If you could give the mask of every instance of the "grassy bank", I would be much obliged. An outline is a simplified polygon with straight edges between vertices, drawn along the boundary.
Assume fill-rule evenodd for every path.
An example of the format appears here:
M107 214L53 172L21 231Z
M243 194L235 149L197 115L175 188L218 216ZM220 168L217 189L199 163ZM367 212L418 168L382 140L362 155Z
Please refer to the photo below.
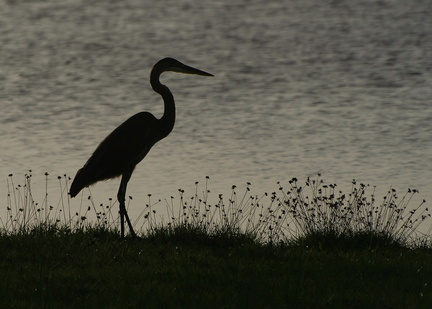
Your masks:
M249 195L249 186L244 194L237 195L234 186L228 199L220 194L215 202L210 201L207 180L202 195L198 189L189 199L181 189L178 198L166 202L165 222L151 199L135 222L135 227L141 237L120 239L117 227L119 226L116 201L98 205L90 198L82 198L78 210L74 209L67 194L68 177L58 178L61 196L52 206L46 197L42 203L34 202L31 190L31 175L27 175L23 185L15 185L11 179L6 218L2 218L0 232L0 308L363 308L430 308L432 301L432 243L430 235L418 234L418 226L429 223L430 215L424 202L414 207L409 204L416 190L409 190L400 198L392 188L379 204L367 185L352 182L352 191L346 194L336 190L336 184L325 184L320 178L310 179L301 187L295 178L290 181L286 190L280 186L278 191L258 197Z
M432 248L409 249L396 246L364 246L358 249L346 247L346 242L328 250L316 242L310 247L301 242L278 246L258 243L249 237L222 235L212 237L193 230L174 233L161 232L138 239L120 239L116 233L96 229L83 232L74 232L38 229L21 235L4 235L0 237L0 266L1 270L0 291L0 308L229 308L416 308L429 308L432 301Z

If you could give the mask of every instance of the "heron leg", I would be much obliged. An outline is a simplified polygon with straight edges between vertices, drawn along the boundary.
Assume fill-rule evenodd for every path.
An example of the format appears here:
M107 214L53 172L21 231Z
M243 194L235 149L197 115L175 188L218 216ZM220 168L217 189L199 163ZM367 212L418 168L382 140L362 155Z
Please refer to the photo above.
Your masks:
M127 172L122 175L122 177L119 189L117 196L119 202L120 208L120 212L121 232L121 236L123 239L124 235L124 221L126 218L126 221L129 227L130 232L133 237L137 236L134 230L126 210L125 203L126 190L128 181L129 181L132 174L132 170L129 172Z

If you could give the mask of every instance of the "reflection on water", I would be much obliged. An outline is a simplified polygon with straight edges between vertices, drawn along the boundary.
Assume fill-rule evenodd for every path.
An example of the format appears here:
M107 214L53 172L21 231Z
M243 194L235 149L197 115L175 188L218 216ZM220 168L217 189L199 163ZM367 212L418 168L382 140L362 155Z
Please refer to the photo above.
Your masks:
M432 96L431 7L424 1L353 1L349 2L335 1L202 1L198 4L187 0L166 3L145 2L137 0L93 2L65 1L1 2L0 66L1 116L1 174L4 180L0 192L6 195L5 182L8 174L23 175L30 169L42 179L46 170L52 175L73 175L85 162L100 141L112 130L130 116L145 109L160 117L163 110L161 98L150 89L148 78L152 65L161 58L169 56L216 74L212 80L166 73L162 79L173 91L177 104L177 123L171 135L156 145L132 176L127 192L136 200L145 200L149 193L162 199L175 195L179 187L194 192L194 182L210 175L212 192L229 192L232 184L243 185L249 180L257 194L277 190L276 182L322 173L326 179L347 188L353 178L380 187L384 192L391 185L402 191L409 187L419 188L422 198L432 200L429 192L432 149L432 109L429 102ZM97 198L115 197L119 180L97 184L91 191Z

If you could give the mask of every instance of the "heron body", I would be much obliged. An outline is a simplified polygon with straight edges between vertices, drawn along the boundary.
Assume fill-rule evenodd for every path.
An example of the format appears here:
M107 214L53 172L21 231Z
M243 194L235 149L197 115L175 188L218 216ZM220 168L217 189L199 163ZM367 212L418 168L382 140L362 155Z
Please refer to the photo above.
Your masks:
M153 145L165 137L172 131L175 121L175 107L174 98L169 88L159 82L159 78L162 73L166 71L188 74L193 74L205 76L213 76L212 74L187 66L176 60L171 58L164 58L154 65L151 73L150 80L153 90L162 96L164 103L164 115L159 119L147 112L141 112L131 117L118 127L101 142L92 155L82 168L79 169L71 185L70 192L71 197L75 197L82 189L100 181L122 176L121 182L117 196L120 206L121 232L121 236L124 237L124 218L129 226L131 235L136 236L126 210L125 203L126 187L135 167L149 152Z
M84 187L87 187L99 181L117 177L122 175L127 170L133 170L138 163L144 158L154 144L164 137L159 135L160 130L158 130L159 124L158 120L151 114L146 112L141 112L131 117L118 127L102 141L85 165L78 172L71 186L70 193L72 197L76 196Z

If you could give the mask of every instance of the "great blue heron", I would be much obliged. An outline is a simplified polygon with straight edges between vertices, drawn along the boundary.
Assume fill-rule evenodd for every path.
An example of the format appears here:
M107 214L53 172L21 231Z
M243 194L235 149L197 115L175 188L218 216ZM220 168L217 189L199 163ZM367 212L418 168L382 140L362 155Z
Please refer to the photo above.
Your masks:
M160 75L165 71L206 76L213 76L212 74L193 68L171 58L164 58L155 64L151 72L150 81L153 90L161 95L164 101L164 114L159 120L149 112L141 112L131 117L118 127L101 142L92 155L82 168L79 169L71 185L70 192L71 197L75 197L82 189L102 180L106 180L115 177L122 176L117 196L119 202L121 226L121 237L124 237L124 219L126 219L128 225L132 236L136 236L125 207L125 199L127 184L135 167L147 154L154 144L165 137L172 131L175 121L175 105L174 98L168 87L162 84L159 80Z

